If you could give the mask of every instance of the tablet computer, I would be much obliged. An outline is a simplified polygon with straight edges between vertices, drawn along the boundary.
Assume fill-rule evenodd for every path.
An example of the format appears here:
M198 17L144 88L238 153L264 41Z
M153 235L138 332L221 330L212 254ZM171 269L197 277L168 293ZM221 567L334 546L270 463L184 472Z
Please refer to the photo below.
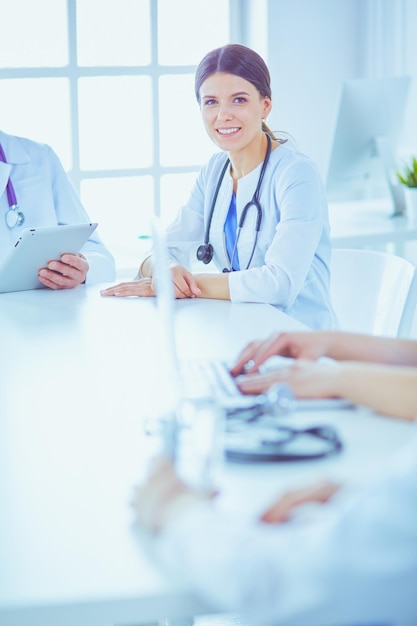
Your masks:
M84 223L86 224L50 226L46 227L30 228L23 230L18 240L0 265L0 293L37 289L45 287L38 279L38 273L41 268L46 267L50 260L59 260L62 254L67 253L77 254L97 226L97 223Z

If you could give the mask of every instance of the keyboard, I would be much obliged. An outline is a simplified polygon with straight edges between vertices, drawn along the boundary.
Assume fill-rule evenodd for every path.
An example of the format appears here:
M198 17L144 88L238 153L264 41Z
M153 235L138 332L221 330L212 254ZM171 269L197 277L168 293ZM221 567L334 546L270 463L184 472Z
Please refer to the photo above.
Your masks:
M183 390L186 397L193 398L208 394L214 395L219 402L227 405L236 401L240 403L244 402L245 405L253 401L248 397L243 396L235 383L234 379L230 374L228 366L225 362L214 360L197 360L193 359L181 363L181 378L183 385Z
M209 395L214 396L221 406L227 409L252 407L259 396L243 395L240 391L230 373L228 366L225 362L218 360L193 359L181 362L181 377L184 396L190 399L200 398ZM317 399L299 399L294 402L293 410L302 411L315 411L345 409L355 407L350 401L340 398L321 398Z

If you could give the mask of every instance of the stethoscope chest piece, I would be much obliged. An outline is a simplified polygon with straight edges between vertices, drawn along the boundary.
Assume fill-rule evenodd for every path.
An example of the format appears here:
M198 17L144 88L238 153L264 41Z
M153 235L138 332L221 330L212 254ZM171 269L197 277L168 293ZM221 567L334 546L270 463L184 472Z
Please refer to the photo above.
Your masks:
M209 243L204 243L199 246L196 253L197 259L205 264L209 264L212 261L214 253L213 246Z
M7 227L10 229L20 226L24 223L25 217L23 213L19 209L19 205L15 204L10 206L5 215L5 219Z
M19 206L17 202L16 194L11 180L9 176L6 187L7 198L9 207L6 212L5 217L5 221L8 228L11 229L22 225L25 221L25 217L22 211L20 211ZM0 143L0 161L6 163L7 163L6 157L3 148Z

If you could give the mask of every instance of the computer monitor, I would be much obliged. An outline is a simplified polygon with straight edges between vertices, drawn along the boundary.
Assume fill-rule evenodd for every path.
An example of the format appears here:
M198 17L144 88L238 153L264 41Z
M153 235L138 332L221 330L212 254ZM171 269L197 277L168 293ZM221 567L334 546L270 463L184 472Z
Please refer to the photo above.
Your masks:
M402 214L404 210L404 202L403 191L395 178L397 144L401 134L410 80L408 76L373 79L353 79L344 81L341 90L327 169L326 188L329 201L356 200L383 197L390 194L393 202L394 214Z

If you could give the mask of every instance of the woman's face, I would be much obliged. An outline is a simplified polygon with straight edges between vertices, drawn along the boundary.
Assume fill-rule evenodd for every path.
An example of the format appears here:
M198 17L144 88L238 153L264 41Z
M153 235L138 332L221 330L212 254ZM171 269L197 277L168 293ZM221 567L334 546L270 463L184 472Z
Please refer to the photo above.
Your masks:
M204 124L208 135L220 149L229 152L236 152L247 147L262 130L262 119L267 117L272 107L270 99L266 97L262 97L258 91L250 82L236 75L221 72L217 72L206 79L200 87L200 107Z

